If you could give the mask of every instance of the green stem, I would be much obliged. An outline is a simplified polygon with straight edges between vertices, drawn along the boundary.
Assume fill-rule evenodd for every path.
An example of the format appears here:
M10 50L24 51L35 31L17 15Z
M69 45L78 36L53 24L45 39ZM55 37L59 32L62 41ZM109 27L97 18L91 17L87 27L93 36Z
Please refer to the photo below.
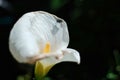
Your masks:
M45 77L48 72L52 67L54 65L51 65L47 66L43 65L43 63L39 61L37 61L35 65L35 80L45 80Z

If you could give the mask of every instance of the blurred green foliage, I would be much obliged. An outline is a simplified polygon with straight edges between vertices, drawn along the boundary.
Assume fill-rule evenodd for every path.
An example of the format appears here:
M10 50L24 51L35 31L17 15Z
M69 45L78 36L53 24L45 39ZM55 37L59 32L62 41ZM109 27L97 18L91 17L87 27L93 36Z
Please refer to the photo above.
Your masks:
M116 80L118 76L118 75L115 74L111 72L109 72L106 77L108 78L106 79L115 80Z
M67 0L51 0L50 5L51 9L53 10L57 10L64 6L67 2Z

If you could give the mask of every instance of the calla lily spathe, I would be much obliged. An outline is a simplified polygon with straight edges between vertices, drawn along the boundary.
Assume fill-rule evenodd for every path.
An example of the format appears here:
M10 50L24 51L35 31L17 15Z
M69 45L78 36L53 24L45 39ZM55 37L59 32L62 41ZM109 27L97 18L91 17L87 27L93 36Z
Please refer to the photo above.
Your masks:
M76 50L68 48L67 47L69 43L69 35L66 22L62 19L52 14L42 11L36 11L34 12L30 12L23 15L15 24L10 33L9 42L9 48L11 52L11 53L16 60L21 63L29 63L31 64L36 62L36 66L38 69L34 72L39 73L42 75L45 75L49 70L52 66L58 63L65 61L75 62L80 63L80 57L79 52L76 51Z

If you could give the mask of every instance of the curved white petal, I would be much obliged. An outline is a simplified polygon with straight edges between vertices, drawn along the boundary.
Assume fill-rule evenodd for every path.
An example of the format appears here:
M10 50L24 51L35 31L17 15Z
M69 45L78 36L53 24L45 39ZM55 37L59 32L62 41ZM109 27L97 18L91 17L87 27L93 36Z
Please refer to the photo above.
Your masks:
M54 52L59 51L66 48L68 46L69 40L69 36L67 26L65 21L61 19L54 15L50 14L46 12L40 11L36 11L38 12L30 12L23 15L15 24L13 28L10 33L9 43L9 47L12 54L17 61L22 62L28 62L28 57L32 57L37 55L41 53L46 43L49 42L51 47L51 53Z
M69 49L64 50L63 53L63 57L64 58L58 59L54 56L50 56L44 59L39 61L40 62L42 63L44 67L46 67L50 65L54 65L61 62L75 62L79 64L80 64L80 53L77 51L73 49L67 48Z
M38 43L42 43L44 45L40 47L42 47L48 42L50 43L51 47L51 52L55 52L59 50L64 49L68 46L69 40L69 36L67 26L65 21L61 19L54 15L44 12L38 11L40 12L33 12L32 14L33 16L31 20L30 20L32 24L31 31L34 36L38 42Z
M71 62L75 62L79 64L80 64L80 53L77 51L73 49L68 48L65 50L63 50L64 57L58 62L68 61Z
M44 59L39 61L39 63L41 66L38 65L41 70L39 72L43 77L52 67L53 66L56 64L63 62L75 62L79 64L80 62L80 56L79 52L73 49L67 49L63 51L63 56L64 54L63 58L59 59L56 59L55 56L50 56Z

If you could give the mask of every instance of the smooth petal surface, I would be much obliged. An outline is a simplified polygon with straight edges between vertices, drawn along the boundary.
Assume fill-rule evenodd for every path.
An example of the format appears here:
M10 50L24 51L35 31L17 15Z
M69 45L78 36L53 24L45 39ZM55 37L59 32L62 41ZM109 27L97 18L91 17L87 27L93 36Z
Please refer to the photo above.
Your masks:
M80 60L81 62L80 57L80 53L77 51L73 49L68 48L64 50L63 51L64 56L59 62L58 60L58 64L60 62L64 62L62 61L67 62L65 61L70 62L75 62L79 64L80 64Z
M52 65L62 62L75 62L79 64L80 62L80 53L77 51L73 49L68 48L64 50L63 51L63 58L59 59L57 59L53 56L48 57L42 60L39 61L45 66L45 67L52 64Z
M75 62L79 64L80 62L80 56L79 52L73 49L65 49L63 52L63 56L64 54L63 58L59 59L57 59L53 56L51 56L39 61L38 63L37 61L36 67L40 67L35 69L38 69L34 72L37 74L40 74L41 76L45 76L52 67L56 64L63 62ZM42 66L39 66L40 65Z
M60 51L66 48L67 48L69 41L69 36L67 26L65 21L61 19L54 15L50 14L46 12L40 11L36 11L38 12L30 12L23 15L15 24L10 33L9 43L9 47L11 52L13 56L17 61L27 63L29 57L33 57L39 54L41 54L43 53L43 49L48 42L50 43L51 53L58 51Z

